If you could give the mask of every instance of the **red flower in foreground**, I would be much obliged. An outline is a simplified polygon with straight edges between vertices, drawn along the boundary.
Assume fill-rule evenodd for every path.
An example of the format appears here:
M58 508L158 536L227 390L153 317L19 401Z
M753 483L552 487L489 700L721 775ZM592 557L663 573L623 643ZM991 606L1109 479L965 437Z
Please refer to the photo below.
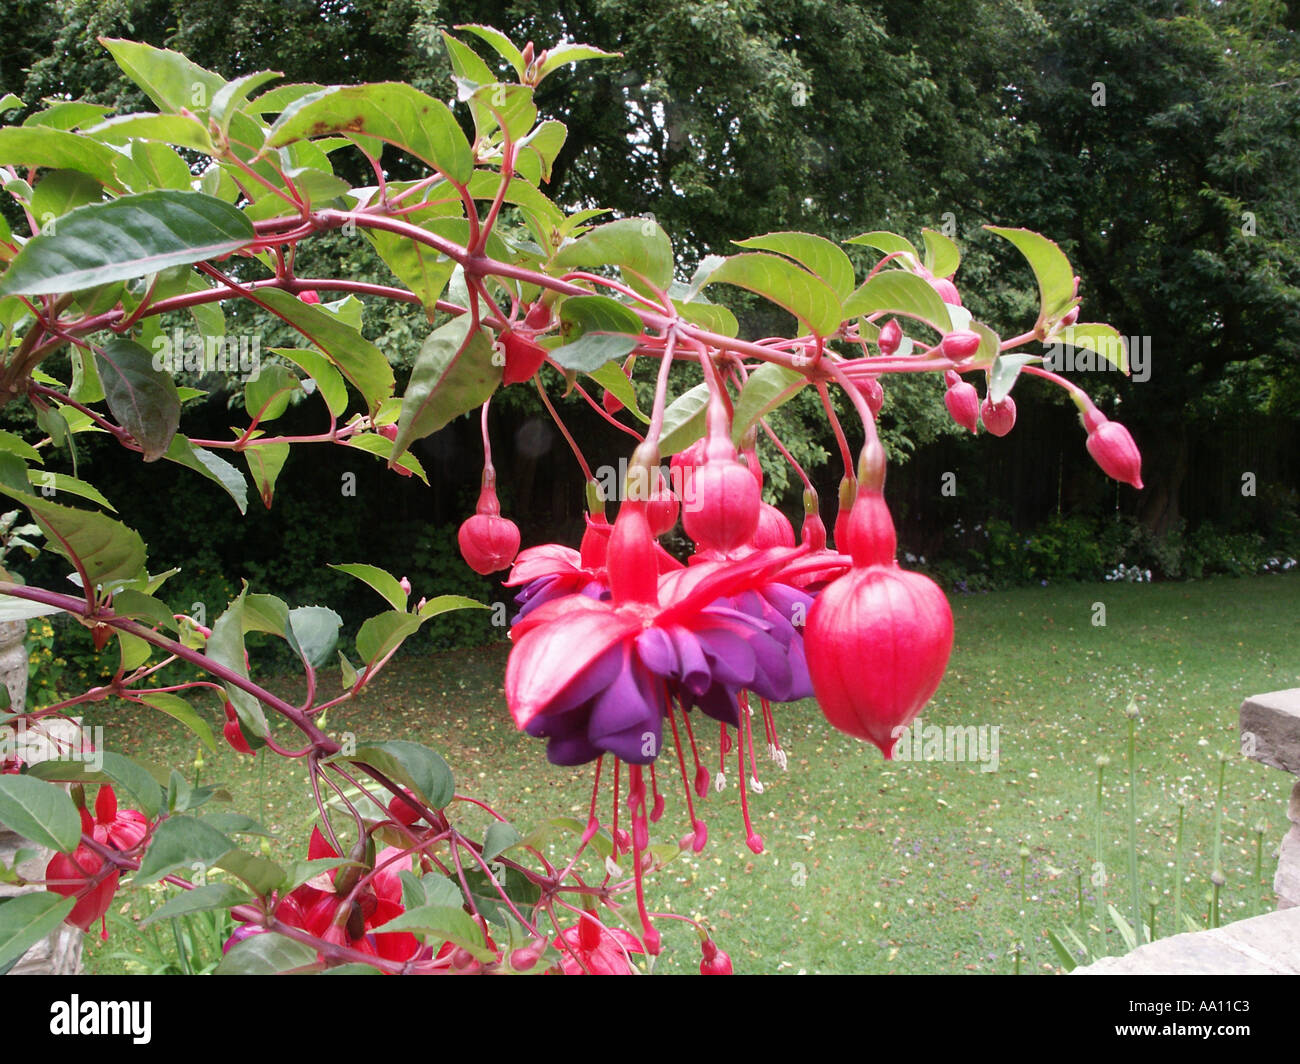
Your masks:
M120 871L83 841L71 854L58 853L48 862L45 873L48 891L78 899L64 922L87 932L96 921L101 922L102 938L107 939L105 916L117 889ZM83 834L101 845L124 851L134 850L146 839L150 829L150 821L136 810L119 809L115 793L109 785L103 785L97 794L95 818L84 807L80 811Z
M637 974L630 955L645 953L640 942L625 929L604 927L593 914L583 913L577 926L563 930L556 944L563 954L559 967L563 974L622 975Z

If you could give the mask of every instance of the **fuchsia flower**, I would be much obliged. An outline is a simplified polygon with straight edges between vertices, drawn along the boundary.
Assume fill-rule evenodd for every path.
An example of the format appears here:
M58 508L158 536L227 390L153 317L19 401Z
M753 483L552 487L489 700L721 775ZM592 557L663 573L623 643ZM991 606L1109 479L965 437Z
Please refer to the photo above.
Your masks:
M621 975L637 974L630 958L630 954L644 954L645 950L635 936L621 928L609 928L602 925L593 914L583 913L578 924L561 932L559 946L563 955L559 966L562 974Z
M1014 426L1016 418L1016 407L1013 399L1009 396L994 404L986 394L980 408L981 417L985 428L990 434L1000 437L1007 435Z
M481 575L486 575L509 567L519 551L520 535L518 527L510 520L500 516L500 506L496 495L494 474L485 471L476 513L463 522L458 531L457 537L462 557L473 570Z
M805 646L815 696L830 723L841 731L874 742L889 759L900 730L913 720L941 683L953 643L952 612L942 591L924 575L899 569L895 559L895 533L880 487L863 487L855 503L847 539L854 567L823 590L809 613Z
M944 403L953 420L973 433L977 433L979 417L979 399L977 391L973 385L965 381L953 369L945 372L945 379L948 386L944 396Z
M881 354L885 356L893 355L898 349L904 336L896 319L892 318L881 327L877 339L877 343Z
M1141 476L1141 455L1131 435L1123 425L1111 421L1090 405L1084 412L1084 422L1088 432L1087 449L1102 470L1111 478L1139 489L1143 487Z

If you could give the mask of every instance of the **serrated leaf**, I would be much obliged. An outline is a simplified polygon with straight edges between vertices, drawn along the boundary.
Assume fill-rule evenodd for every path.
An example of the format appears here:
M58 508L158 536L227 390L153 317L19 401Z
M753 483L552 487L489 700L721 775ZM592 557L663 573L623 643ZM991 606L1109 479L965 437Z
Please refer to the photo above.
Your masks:
M206 656L244 678L248 677L244 643L245 621L244 615L245 593L241 593L213 624L212 634L207 641L205 651ZM268 733L268 725L261 705L256 698L233 683L222 682L227 698L235 708L245 738L256 748Z
M700 383L676 398L665 408L662 432L659 441L659 449L661 456L666 458L687 448L704 434L707 404L709 399L709 390L706 383Z
M750 374L735 405L732 424L732 439L738 445L748 431L772 411L793 397L808 380L805 375L796 370L768 362Z
M75 850L81 838L81 822L79 814L69 795L61 788L30 775L0 774L0 822L13 831L39 845L65 853Z
M304 606L290 610L288 616L288 634L291 643L305 664L318 670L332 659L337 642L342 619L334 610L320 606Z
M921 230L926 250L923 264L935 277L947 278L956 272L960 264L961 256L957 245L947 236L935 230L928 228Z
M444 759L436 752L421 744L403 740L393 740L384 742L361 744L346 760L366 764L393 780L411 789L434 809L441 809L449 805L454 796L454 778Z
M183 109L198 111L206 109L209 103L226 81L220 76L199 66L180 53L129 40L100 37L99 41L110 52L120 68L163 111L178 112Z
M820 236L799 232L775 232L733 242L742 247L775 252L793 259L826 283L840 300L847 298L854 288L854 269L847 255L834 243Z
M267 142L268 147L282 147L300 139L336 133L368 136L395 145L457 182L467 181L473 168L473 158L468 141L446 105L406 84L390 82L346 87L334 86L301 98L288 105L272 127Z
M395 610L405 612L409 596L402 588L398 579L379 567L362 563L350 563L346 564L331 564L329 567L363 581L389 602Z
M262 932L251 936L235 944L223 957L213 974L218 975L273 975L311 966L319 963L316 951L297 941L272 932Z
M46 470L28 470L27 475L29 483L36 487L51 489L54 494L64 492L93 501L111 511L116 513L116 508L92 485L69 475Z
M752 291L785 309L805 324L812 333L823 337L835 334L845 316L835 292L824 282L788 259L765 253L750 253L730 257L709 276L707 284L728 283Z
M431 435L457 416L482 405L492 394L501 381L502 368L494 364L492 340L489 333L480 327L471 331L473 324L469 315L461 315L433 331L425 340L416 358L409 383L403 396L397 436L393 443L393 453L400 454L414 441Z
M18 168L37 168L70 169L86 173L110 189L119 190L123 187L116 173L115 165L119 157L113 148L83 135L47 127L7 127L0 130L0 158L8 165Z
M188 815L173 815L162 821L155 830L138 872L138 881L141 885L153 882L178 869L190 870L196 864L204 868L213 868L226 854L235 849L234 843L222 833L202 820Z
M75 899L50 892L34 892L0 900L0 970L5 968L18 960L36 943L59 928L76 904Z
M522 834L509 821L495 821L488 827L485 837L481 856L484 861L489 863L502 853L520 843L523 839Z
M506 35L493 27L476 24L457 24L454 29L471 33L487 43L504 59L511 65L520 80L524 77L526 65L521 52Z
M913 244L904 238L893 233L885 231L872 231L847 239L845 244L870 246L886 254L902 254L910 256L912 262L919 264L920 258Z
M124 197L75 209L59 220L54 233L35 236L21 249L0 281L0 294L54 294L81 290L156 273L169 267L204 261L239 249L254 238L252 226L242 212L230 205L199 192L164 189Z
M87 761L59 760L43 761L29 767L31 774L43 780L56 780L61 782L112 783L120 793L120 797L129 796L137 808L151 820L161 811L163 796L161 787L148 770L134 761L114 751L99 750L92 755L101 765L99 770L92 769Z
M258 895L264 896L269 894L284 881L285 872L279 865L267 858L235 849L223 855L217 863L218 867L236 876Z
M108 144L124 145L133 139L163 143L189 149L209 156L216 152L206 126L194 117L177 114L140 113L123 115L111 118L87 130L86 134Z
M1074 272L1067 258L1056 243L1027 229L986 226L989 230L1014 244L1027 260L1036 278L1040 295L1039 324L1059 315L1074 298Z
M1128 374L1130 370L1126 340L1118 332L1114 327L1103 323L1080 323L1060 330L1054 338L1055 342L1078 348L1090 349L1100 355L1122 372Z
M857 289L844 303L845 317L865 316L879 312L909 316L929 325L942 335L949 331L950 321L947 306L935 290L919 276L900 270L886 270L877 274Z
M272 348L272 353L297 365L315 382L326 405L332 415L337 418L343 414L348 404L347 390L342 376L326 357L316 350L302 349Z
M191 730L210 751L216 752L216 746L212 730L207 721L197 713L187 700L170 692L153 692L141 695L141 701L172 717Z
M548 49L547 57L539 69L537 81L540 81L562 66L581 61L621 57L621 53L608 52L600 48L584 44L562 42Z
M247 481L235 466L212 451L195 446L185 437L179 434L174 437L163 457L198 472L220 486L235 502L241 514L247 511Z
M638 339L634 336L596 332L589 332L574 342L565 344L550 351L549 356L555 363L565 369L589 374L611 362L625 357L637 347Z
M95 350L95 362L109 408L120 425L127 430L142 448L145 462L155 461L166 453L179 426L181 404L174 381L169 374L154 367L154 355L139 343L120 337L109 340L102 349Z
M635 387L620 365L610 362L589 373L590 378L603 387L621 401L626 409L645 424L650 420L639 407Z
M450 906L424 905L408 911L375 929L378 934L402 931L420 932L429 938L439 941L450 941L467 950L481 961L495 960L496 954L486 948L481 927L463 909Z
M372 413L377 412L380 403L392 395L394 386L393 371L383 353L357 330L326 311L305 303L289 293L273 288L264 288L258 291L258 299L318 347L340 372L360 391Z
M303 390L299 379L284 366L277 363L269 363L263 366L255 379L249 378L244 387L245 408L250 417L257 417L260 422L272 421L281 416L288 408L291 398Z
M143 918L139 923L139 927L144 928L158 921L188 915L193 913L217 910L225 910L254 900L252 895L232 884L216 882L193 888L173 897Z
M630 218L607 223L591 230L576 240L561 247L552 260L554 266L570 268L605 266L618 266L633 288L644 290L642 278L657 289L666 289L673 277L673 252L670 240L661 227L653 219Z
M369 618L363 623L356 638L356 651L366 665L373 665L397 647L420 627L421 620L419 616L401 611L390 611Z
M264 505L268 510L272 506L275 483L290 454L290 445L286 443L276 443L258 444L254 443L242 452L247 463L253 482Z
M0 483L0 492L18 500L28 508L48 539L50 547L74 563L83 566L92 585L108 585L114 581L134 578L145 565L146 554L144 544L138 533L99 512L69 508L37 496L25 495Z

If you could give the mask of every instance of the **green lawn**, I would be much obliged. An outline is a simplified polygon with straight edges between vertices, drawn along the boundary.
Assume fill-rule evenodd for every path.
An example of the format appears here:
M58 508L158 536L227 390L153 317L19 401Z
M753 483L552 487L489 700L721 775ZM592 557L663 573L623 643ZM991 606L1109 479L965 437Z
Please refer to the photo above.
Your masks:
M956 646L946 679L922 718L929 724L998 727L998 770L967 762L883 761L876 749L832 731L812 701L777 709L790 770L760 762L764 792L750 802L768 851L756 857L745 847L735 780L701 804L711 835L705 854L682 856L655 876L654 905L703 918L741 972L1010 972L1012 943L1025 942L1024 971L1060 971L1044 932L1069 925L1089 937L1076 915L1076 869L1092 867L1096 827L1096 757L1107 753L1103 842L1112 878L1106 896L1128 914L1126 704L1138 702L1138 844L1143 898L1153 886L1164 897L1157 914L1157 933L1171 929L1174 840L1179 795L1187 801L1185 911L1206 918L1219 752L1230 752L1223 814L1224 922L1271 908L1273 852L1284 831L1290 777L1237 756L1237 707L1248 694L1300 685L1300 574L1161 585L1107 584L1027 589L955 599ZM514 731L501 689L506 647L401 661L380 678L362 701L330 715L329 727L361 738L414 738L440 749L456 773L459 790L487 799L524 829L560 814L584 815L591 774L550 767L539 743ZM225 782L238 808L276 830L275 854L302 857L314 809L300 768L237 756L226 747L204 767L204 782ZM194 739L168 718L120 706L100 709L109 747L182 767L193 760ZM700 955L687 932L663 924L666 946L659 971L695 971ZM681 794L671 786L659 841L673 840L687 829ZM1266 822L1263 883L1254 880L1256 823ZM1028 848L1027 903L1021 903L1021 844ZM121 960L96 957L91 967L120 971ZM120 949L129 940L120 934L94 954ZM1105 604L1106 626L1093 625L1096 603ZM716 734L709 732L708 749L716 760Z

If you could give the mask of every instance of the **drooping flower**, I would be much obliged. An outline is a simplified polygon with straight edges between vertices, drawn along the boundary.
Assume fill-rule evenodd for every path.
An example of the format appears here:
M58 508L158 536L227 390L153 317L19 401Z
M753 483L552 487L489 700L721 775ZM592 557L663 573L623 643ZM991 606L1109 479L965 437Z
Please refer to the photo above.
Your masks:
M953 369L945 372L945 379L948 386L944 396L945 405L953 420L973 433L977 433L979 418L979 399L977 391L973 385L965 381Z
M606 927L591 913L582 913L577 925L563 930L558 937L557 946L563 952L558 968L565 975L622 975L637 974L631 959L631 954L644 954L645 950L635 936L623 929Z
M1087 449L1102 470L1111 478L1139 489L1143 487L1141 476L1141 455L1128 430L1121 424L1111 421L1092 406L1084 414L1085 425L1088 430Z
M510 567L519 550L520 532L514 522L500 515L500 506L495 489L495 475L485 470L476 513L463 522L458 531L457 537L462 557L471 568L482 576Z
M1009 395L994 403L987 394L980 407L980 414L986 431L995 436L1001 437L1007 435L1014 426L1016 418L1016 406L1014 401Z

